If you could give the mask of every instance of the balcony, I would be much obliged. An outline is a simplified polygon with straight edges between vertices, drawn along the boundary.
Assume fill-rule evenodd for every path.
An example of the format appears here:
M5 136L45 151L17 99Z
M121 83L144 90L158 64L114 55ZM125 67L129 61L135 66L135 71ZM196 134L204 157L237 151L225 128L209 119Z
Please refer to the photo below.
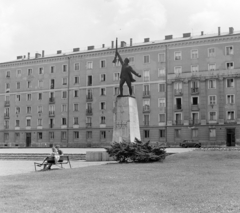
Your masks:
M210 124L217 124L217 119L213 120L214 119L210 120L207 122Z
M177 96L182 96L183 94L182 89L174 89L174 95Z
M55 116L55 112L53 111L49 111L49 117L54 117Z
M197 104L192 104L191 106L191 110L194 111L199 111L199 105Z
M175 104L175 111L182 111L182 105L181 104L177 104L176 106Z
M5 101L4 104L5 107L9 107L10 105L10 101Z
M54 126L54 124L49 124L49 128L53 128Z
M199 88L191 88L191 94L199 94Z
M149 105L145 105L143 108L143 112L150 112L150 106Z
M150 98L151 97L150 92L151 91L144 91L143 94L143 98Z
M149 126L149 121L144 121L144 126Z
M51 84L50 87L50 89L54 89L54 84Z
M10 117L9 113L4 113L4 117L5 119L9 119Z
M198 119L191 119L189 122L190 125L196 125L200 124L200 120Z
M236 123L236 120L233 118L229 118L231 119L226 119L225 123Z
M183 121L179 119L177 120L175 120L174 123L176 125L182 125L183 123Z
M87 116L92 115L93 115L92 109L90 108L86 110L86 115L89 115Z
M86 123L86 128L91 128L92 127L92 123Z
M9 125L4 125L5 130L6 129L9 129Z
M91 95L86 95L86 101L88 102L92 102L93 100L93 96Z
M55 102L55 98L54 97L50 97L49 100L49 104L54 104Z

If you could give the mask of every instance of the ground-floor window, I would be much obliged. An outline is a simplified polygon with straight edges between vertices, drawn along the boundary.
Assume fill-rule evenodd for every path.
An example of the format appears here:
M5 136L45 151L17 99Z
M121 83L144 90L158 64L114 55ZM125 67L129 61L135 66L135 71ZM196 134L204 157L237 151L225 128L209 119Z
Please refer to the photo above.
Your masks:
M194 138L198 137L198 129L192 129L192 137Z
M175 138L180 138L181 136L181 129L175 129Z
M92 140L92 131L87 131L86 134L86 139L88 140Z
M17 132L15 134L15 142L19 142L20 140L20 134L21 133Z
M165 129L160 129L159 132L159 138L165 138Z
M4 133L4 140L6 143L9 139L9 133Z
M74 139L79 139L79 132L78 131L74 131Z
M209 131L209 137L212 138L216 137L216 129L212 128L210 128Z
M37 133L38 141L42 140L43 136L43 133L41 132L39 132Z
M100 131L100 138L101 140L105 140L106 138L106 131Z
M145 139L149 139L150 137L150 130L144 130L144 137Z
M53 140L54 138L54 132L49 132L49 136L50 140Z
M61 140L66 140L67 139L67 135L66 131L62 131L61 134Z

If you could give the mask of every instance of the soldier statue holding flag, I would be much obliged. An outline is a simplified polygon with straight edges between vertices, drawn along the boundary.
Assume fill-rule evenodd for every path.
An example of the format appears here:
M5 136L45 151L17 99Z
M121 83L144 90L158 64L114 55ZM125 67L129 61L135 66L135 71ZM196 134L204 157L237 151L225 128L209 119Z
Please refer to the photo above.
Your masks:
M120 95L117 97L122 97L123 95L123 86L125 82L126 82L129 89L129 95L132 96L132 91L131 82L133 82L135 81L132 76L132 73L138 77L141 77L141 75L135 72L129 64L129 59L127 58L123 59L125 60L123 61L118 51L117 46L117 38L116 40L116 50L115 57L113 61L113 63L116 63L117 59L117 57L122 66L121 70L120 79L119 90L120 88Z

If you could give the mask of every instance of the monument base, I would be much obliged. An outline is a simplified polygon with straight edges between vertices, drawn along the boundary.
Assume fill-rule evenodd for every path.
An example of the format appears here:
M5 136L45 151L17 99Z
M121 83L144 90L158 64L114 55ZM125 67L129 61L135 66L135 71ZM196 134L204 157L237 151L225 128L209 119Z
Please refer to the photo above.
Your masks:
M135 138L136 138L141 141L141 136L140 132L139 123L138 113L137 102L135 98L130 96L125 96L121 97L117 97L116 99L115 106L113 113L113 135L112 142L116 142L119 143L124 141L129 142L135 142Z

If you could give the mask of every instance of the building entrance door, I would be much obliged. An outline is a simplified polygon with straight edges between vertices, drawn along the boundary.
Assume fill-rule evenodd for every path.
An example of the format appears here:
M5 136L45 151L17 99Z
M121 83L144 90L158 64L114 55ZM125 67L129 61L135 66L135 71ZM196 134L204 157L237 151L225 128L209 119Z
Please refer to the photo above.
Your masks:
M235 146L235 129L233 128L229 129L226 129L226 145L229 146Z
M26 133L26 147L31 147L31 133Z

